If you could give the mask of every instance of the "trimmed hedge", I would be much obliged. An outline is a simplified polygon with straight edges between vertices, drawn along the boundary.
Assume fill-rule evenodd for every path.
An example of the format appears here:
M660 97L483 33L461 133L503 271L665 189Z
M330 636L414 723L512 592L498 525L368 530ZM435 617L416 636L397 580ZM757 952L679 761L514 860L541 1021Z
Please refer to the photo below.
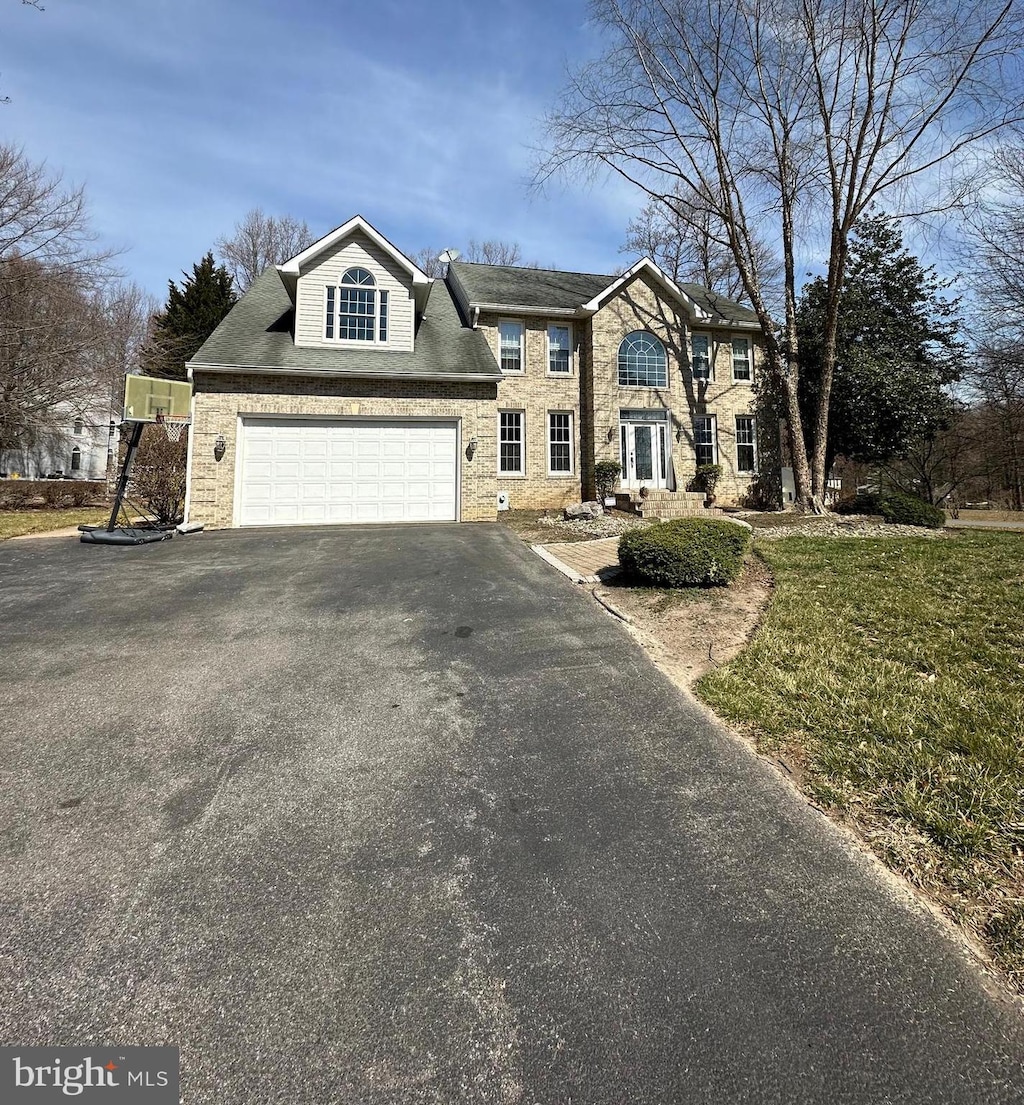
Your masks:
M897 492L886 492L881 494L863 493L837 502L834 509L837 514L866 514L881 515L888 523L941 529L945 523L945 514L940 508L915 497Z
M750 530L721 519L685 518L655 524L646 528L633 530L623 535L619 545L619 562L624 571L651 585L663 587L710 586L726 585L738 577L751 539Z
M95 501L105 501L107 494L106 482L69 479L54 480L4 479L0 483L0 510L20 510L40 506L55 508L66 506L84 506Z
M915 497L898 493L891 493L884 496L881 503L881 513L888 523L939 529L945 526L945 515L943 510L929 503Z
M841 515L881 515L881 496L877 494L868 492L861 492L852 497L840 499L833 507L834 512Z

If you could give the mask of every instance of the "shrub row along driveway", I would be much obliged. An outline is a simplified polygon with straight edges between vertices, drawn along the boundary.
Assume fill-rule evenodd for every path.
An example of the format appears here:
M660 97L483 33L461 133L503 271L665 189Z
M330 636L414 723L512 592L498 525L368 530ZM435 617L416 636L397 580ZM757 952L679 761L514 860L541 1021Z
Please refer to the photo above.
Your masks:
M63 542L13 542L0 549L3 737L0 1029L5 1043L164 1042L182 1046L185 1100L191 1105L262 1102L1006 1102L1019 1100L1024 1039L1017 1013L987 993L977 973L944 934L770 771L664 681L621 627L499 526L216 533L128 550Z

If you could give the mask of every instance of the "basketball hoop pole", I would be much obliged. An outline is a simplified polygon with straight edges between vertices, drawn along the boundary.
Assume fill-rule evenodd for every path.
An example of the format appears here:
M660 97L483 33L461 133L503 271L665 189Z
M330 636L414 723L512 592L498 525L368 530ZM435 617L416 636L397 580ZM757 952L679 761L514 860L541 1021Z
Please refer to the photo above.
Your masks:
M126 491L131 470L134 460L145 427L143 422L135 422L132 427L132 431L127 448L118 484L114 503L108 524L106 528L107 532L114 532Z

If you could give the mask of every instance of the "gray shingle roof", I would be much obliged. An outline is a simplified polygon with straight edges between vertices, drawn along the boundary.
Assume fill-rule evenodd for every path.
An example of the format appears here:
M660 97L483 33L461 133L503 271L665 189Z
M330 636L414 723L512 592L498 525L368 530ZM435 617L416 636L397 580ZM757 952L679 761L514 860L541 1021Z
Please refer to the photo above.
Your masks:
M465 291L470 303L560 309L577 309L598 295L616 280L615 276L509 266L502 266L456 261L449 265ZM756 324L758 319L753 311L697 284L683 283L679 287L716 321Z
M466 292L471 303L542 307L561 309L577 309L605 289L615 278L602 275L508 266L502 266L456 261L449 264Z
M354 376L385 373L419 377L454 374L500 378L501 374L483 333L465 326L444 281L434 280L415 337L415 352L296 346L294 342L294 307L277 269L270 269L260 276L189 362L191 366L209 365L280 369L282 373L327 372Z

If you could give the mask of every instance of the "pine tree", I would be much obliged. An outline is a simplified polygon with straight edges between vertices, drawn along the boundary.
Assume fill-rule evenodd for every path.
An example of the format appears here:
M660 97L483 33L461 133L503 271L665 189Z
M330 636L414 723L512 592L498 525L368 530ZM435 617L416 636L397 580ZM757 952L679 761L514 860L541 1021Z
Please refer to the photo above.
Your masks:
M237 300L231 275L223 265L216 267L212 252L208 252L199 263L194 265L191 276L183 272L184 279L180 288L171 279L166 306L153 319L152 335L145 360L146 371L150 375L175 378L185 378L185 363L193 356L231 309Z
M829 468L836 455L870 465L883 464L905 451L913 442L932 436L946 424L951 408L948 385L960 378L964 354L958 335L957 302L943 298L947 285L905 249L897 221L881 212L860 219L852 235L850 264L841 291L836 366L831 396L827 454ZM804 287L798 309L799 348L803 374L800 383L800 409L806 427L813 417L824 355L822 336L827 289L821 277Z

